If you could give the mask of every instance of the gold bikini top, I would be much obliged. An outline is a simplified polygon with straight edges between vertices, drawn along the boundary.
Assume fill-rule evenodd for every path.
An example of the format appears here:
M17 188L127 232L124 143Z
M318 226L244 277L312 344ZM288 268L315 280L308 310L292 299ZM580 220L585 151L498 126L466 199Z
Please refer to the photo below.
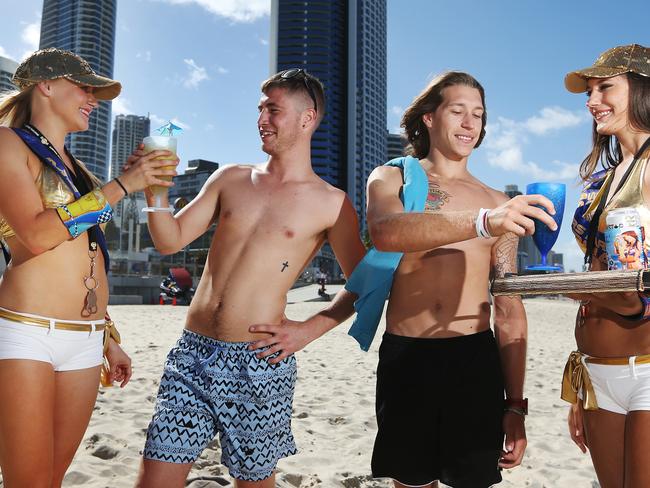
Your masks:
M648 158L642 158L637 161L629 176L621 188L610 200L605 206L599 220L598 231L595 244L595 256L602 259L606 254L604 235L606 228L606 217L610 211L620 208L632 207L636 209L640 216L641 224L645 230L645 246L646 252L650 252L650 211L643 195L643 184ZM601 187L590 203L584 215L585 220L590 221L593 216L604 193L614 175L614 170L609 170ZM576 234L576 238L584 253L586 247L586 238Z
M47 166L41 164L41 170L36 179L35 182L45 208L54 208L64 204L70 203L76 199L74 194L54 170ZM15 236L15 233L6 221L0 215L0 239L6 240L8 238Z

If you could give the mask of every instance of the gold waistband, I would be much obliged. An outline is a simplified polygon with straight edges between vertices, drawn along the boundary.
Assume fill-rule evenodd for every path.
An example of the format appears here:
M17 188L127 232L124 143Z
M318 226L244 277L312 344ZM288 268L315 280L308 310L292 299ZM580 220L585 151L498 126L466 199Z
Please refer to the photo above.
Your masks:
M84 332L91 332L93 329L93 325L88 323L78 323L55 320L51 321L47 319L32 317L18 313L0 309L0 317L8 320L26 325L41 327L45 328L49 328L52 321L54 329ZM94 326L94 331L103 331L105 327L105 323L99 323Z
M583 407L587 410L594 410L598 409L595 393L588 372L583 363L583 358L586 363L604 365L627 365L631 362L629 357L602 358L587 356L578 351L574 351L570 355L564 370L562 385L561 398L571 403L577 403L578 399L577 393L582 390L583 400ZM650 364L650 355L641 355L634 358L634 364Z
M603 365L629 365L629 357L605 358L590 357L586 357L585 361L589 363ZM634 360L635 364L650 364L650 355L646 355L636 356Z

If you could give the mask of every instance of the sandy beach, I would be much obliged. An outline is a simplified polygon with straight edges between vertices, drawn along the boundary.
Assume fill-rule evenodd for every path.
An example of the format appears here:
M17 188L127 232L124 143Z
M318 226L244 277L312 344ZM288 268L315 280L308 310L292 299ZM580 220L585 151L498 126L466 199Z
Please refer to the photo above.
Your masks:
M276 485L287 488L328 487L363 488L393 486L386 480L371 480L369 473L370 457L376 429L374 410L375 376L380 331L369 353L362 352L355 341L347 335L349 323L339 327L297 354L299 372L292 425L300 454L280 461ZM132 487L137 469L165 356L181 333L187 308L167 306L112 306L109 311L120 328L125 349L131 354L134 366L133 380L125 389L101 389L89 428L64 482L67 487L112 488ZM559 399L560 380L566 357L574 346L572 326L576 305L568 300L533 299L525 302L529 320L529 349L526 393L530 402L530 414L526 423L529 443L522 467L504 473L503 487L593 488L599 486L588 455L583 455L571 441L566 430L567 404ZM219 443L215 440L203 454L192 469L187 486L198 488L233 486L226 469L221 465ZM324 303L313 301L317 295L314 286L290 292L287 314L291 319L303 319L322 308Z

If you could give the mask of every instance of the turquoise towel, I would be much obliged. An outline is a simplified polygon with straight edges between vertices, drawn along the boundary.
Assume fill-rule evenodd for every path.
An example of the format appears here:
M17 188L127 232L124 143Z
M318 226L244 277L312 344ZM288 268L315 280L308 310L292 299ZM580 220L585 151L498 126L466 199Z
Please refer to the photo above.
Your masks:
M357 266L348 281L345 287L348 291L357 294L358 298L354 303L354 307L357 314L348 333L358 341L362 350L368 351L377 329L383 310L385 302L389 295L392 286L393 276L404 254L400 252L385 252L379 251L372 247L364 258ZM404 184L401 198L406 212L423 212L428 192L428 178L418 160L410 156L390 160L386 165L399 167L403 170Z

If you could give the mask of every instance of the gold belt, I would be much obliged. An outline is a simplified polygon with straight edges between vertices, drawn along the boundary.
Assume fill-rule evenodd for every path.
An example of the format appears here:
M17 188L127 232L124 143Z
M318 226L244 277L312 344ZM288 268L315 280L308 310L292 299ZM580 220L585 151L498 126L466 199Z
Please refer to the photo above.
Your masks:
M93 324L84 324L55 320L51 321L47 319L37 318L6 310L0 310L0 317L8 320L26 325L49 328L51 323L53 328L63 330L85 332L89 332L93 331ZM104 322L99 324L95 324L94 329L96 331L103 331L105 327Z
M582 361L583 356L586 363L605 365L629 365L629 357L602 358L586 356L578 351L574 351L570 355L564 370L562 382L561 399L575 404L578 400L578 391L582 390L583 394L583 406L585 410L594 410L598 409L595 393L587 370ZM634 364L650 364L650 355L635 356Z

